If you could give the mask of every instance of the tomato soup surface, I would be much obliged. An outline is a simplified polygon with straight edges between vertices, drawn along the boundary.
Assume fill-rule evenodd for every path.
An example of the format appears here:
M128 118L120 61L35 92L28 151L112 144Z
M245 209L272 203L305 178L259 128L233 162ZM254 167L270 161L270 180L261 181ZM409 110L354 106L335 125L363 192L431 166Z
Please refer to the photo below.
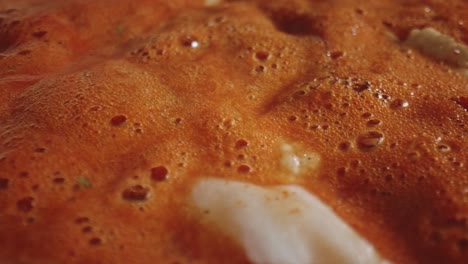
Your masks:
M278 186L295 186L316 197L372 246L381 257L393 263L462 263L468 259L468 5L465 1L312 1L300 0L214 1L54 0L0 1L0 264L58 263L250 263L255 261L235 236L205 219L210 210L198 210L193 201L194 186L208 179L247 183L255 190L272 190ZM252 198L240 191L234 193L248 206Z

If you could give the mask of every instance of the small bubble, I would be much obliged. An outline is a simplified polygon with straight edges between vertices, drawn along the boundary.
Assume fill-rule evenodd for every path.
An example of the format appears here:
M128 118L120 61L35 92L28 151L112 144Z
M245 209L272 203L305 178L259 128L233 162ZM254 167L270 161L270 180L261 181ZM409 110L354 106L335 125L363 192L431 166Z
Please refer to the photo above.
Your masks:
M346 172L347 172L347 168L345 167L341 167L337 169L337 175L342 177L345 176Z
M19 176L22 178L27 178L29 175L29 173L25 171L21 171L23 172L20 172Z
M151 178L156 181L163 181L168 179L169 175L169 173L166 167L162 166L158 166L151 169Z
M264 73L266 70L265 66L261 65L255 67L255 72L260 73Z
M357 168L361 163L361 161L359 160L352 160L350 163L351 167L353 168Z
M385 179L387 182L391 182L393 179L393 175L389 174L385 176Z
M366 133L365 133L358 136L357 141L357 146L362 150L366 151L374 149L382 143L384 139L384 135L380 132L375 131L371 131Z
M94 106L90 108L89 111L94 112L98 111L103 107L99 106Z
M242 160L246 159L245 158L245 155L241 154L240 153L237 157L237 159Z
M9 179L5 178L0 178L0 190L3 190L8 189L10 183Z
M288 119L289 121L293 122L297 120L299 118L296 116L289 116Z
M87 223L91 220L87 217L79 217L75 219L75 223L80 224Z
M381 120L376 119L372 119L367 122L367 126L371 127L376 126L380 124L381 124Z
M250 166L243 164L245 165L240 165L238 168L238 172L243 173L249 173L251 170Z
M38 32L34 32L33 31L32 36L37 38L41 38L47 34L49 32L45 31L36 31Z
M338 59L344 55L345 54L341 51L331 51L327 53L327 56L330 57L330 58L336 60L334 59Z
M363 81L365 82L354 84L353 86L353 90L360 93L361 92L366 91L364 90L369 90L371 86L371 83L368 81Z
M395 99L395 100L391 102L390 107L393 109L400 109L405 108L409 106L409 104L406 100L400 99Z
M261 51L259 51L255 53L254 56L257 60L262 61L267 61L270 56L271 55L267 52Z
M90 245L95 246L102 244L102 240L99 238L96 237L91 239L90 238L89 243Z
M193 48L198 48L200 44L196 37L195 37L191 35L187 35L182 38L182 42L181 40L183 46Z
M345 142L341 142L338 146L338 147L341 151L345 152L349 150L351 146L351 142L347 141L343 141Z
M126 122L127 121L127 117L124 115L118 115L114 116L111 120L111 124L114 126L119 126Z
M446 153L451 151L451 150L450 146L449 146L445 144L438 144L436 147L436 149L440 152Z
M250 144L247 141L243 139L239 139L235 144L235 147L238 148L243 148L248 146Z
M82 228L82 232L84 233L88 233L92 232L92 229L94 229L90 226L86 226Z
M17 201L17 207L20 211L25 212L30 212L34 207L34 198L32 197L26 197Z
M460 97L455 97L451 98L451 100L458 104L460 106L466 111L468 111L468 96L458 96Z
M122 198L126 200L133 201L144 201L148 199L151 195L151 190L147 187L145 187L141 185L135 185L130 187L129 187L122 192Z
M366 112L361 115L363 118L368 118L372 116L372 113Z
M417 158L418 160L420 156L419 152L411 152L408 154L408 158L413 161L417 160Z
M40 148L36 148L35 151L37 153L45 153L46 151L46 149L42 147L38 147Z
M53 181L53 182L57 184L61 184L65 182L65 178L60 178L62 177L58 178L54 178Z

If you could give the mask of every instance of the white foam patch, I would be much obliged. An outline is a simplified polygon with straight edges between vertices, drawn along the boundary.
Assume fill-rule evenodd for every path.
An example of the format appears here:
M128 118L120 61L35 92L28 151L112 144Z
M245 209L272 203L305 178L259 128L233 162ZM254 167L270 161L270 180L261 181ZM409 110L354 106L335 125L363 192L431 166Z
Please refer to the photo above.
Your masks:
M301 187L295 186L262 187L251 184L211 178L200 180L193 188L191 199L192 206L200 211L204 222L210 225L215 225L222 231L234 239L244 248L249 260L255 263L267 264L350 263L386 263L378 254L371 244L355 232L333 212L331 208L324 204L316 197Z
M282 169L286 172L292 175L296 175L307 172L317 169L320 162L320 156L316 153L308 153L299 151L291 145L286 143L281 145L281 160L280 164Z
M406 44L418 50L423 53L436 59L445 61L456 67L464 68L468 68L468 47L462 43L456 42L453 38L429 27L422 29L413 29L410 33L406 41Z

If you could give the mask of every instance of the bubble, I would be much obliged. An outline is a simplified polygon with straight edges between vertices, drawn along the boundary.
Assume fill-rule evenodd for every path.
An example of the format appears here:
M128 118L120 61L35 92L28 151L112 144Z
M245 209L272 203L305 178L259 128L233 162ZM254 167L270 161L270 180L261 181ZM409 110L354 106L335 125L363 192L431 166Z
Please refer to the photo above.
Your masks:
M23 212L29 212L34 208L35 204L34 198L32 197L26 197L17 201L17 206L18 210L22 211Z
M82 232L85 233L91 233L93 229L91 226L86 226L82 228Z
M89 241L89 244L93 246L101 245L102 244L102 240L100 238L94 237L95 238L91 238Z
M90 222L90 219L87 217L79 217L75 219L75 223L80 224L86 223Z
M341 142L338 146L338 147L341 151L345 152L349 150L351 146L351 142L347 141L343 141L345 142Z
M368 118L372 116L372 113L368 112L366 112L361 115L363 118Z
M298 117L296 116L290 116L289 115L288 120L292 122L297 121Z
M313 18L305 14L292 14L285 12L277 12L273 13L271 17L277 29L285 33L293 35L316 35L315 29L312 25L316 24Z
M164 181L168 179L169 175L168 169L164 166L159 166L151 169L151 176L152 180L157 181Z
M331 51L327 53L327 56L330 57L330 58L336 60L334 59L338 59L344 55L344 52L340 51Z
M393 175L389 174L385 176L385 179L387 182L391 182L393 179Z
M372 150L379 146L383 141L384 137L383 133L376 131L372 131L364 133L358 136L357 141L357 145L361 150L366 151Z
M416 151L408 153L408 158L413 161L418 160L420 156L420 153Z
M271 55L267 52L263 51L259 51L254 54L254 58L260 61L264 61L268 60L268 59L270 56Z
M45 31L36 31L35 33L34 31L31 35L36 38L41 38L47 34L49 32Z
M395 99L395 100L391 102L390 107L393 109L400 109L405 108L409 106L409 104L406 100L400 99Z
M468 111L468 96L461 96L457 97L453 97L452 100L453 101L463 108L466 111Z
M243 148L248 146L250 144L247 141L243 139L239 139L235 144L235 147L238 148Z
M376 126L381 124L381 120L376 119L372 119L367 122L367 126L371 127Z
M23 172L20 172L19 176L22 178L27 178L29 175L29 173L25 171L21 171Z
M243 164L245 165L240 165L238 168L238 172L243 173L249 173L251 170L250 166Z
M358 83L354 84L352 89L357 92L359 93L365 91L365 90L369 90L371 86L371 83L369 81L365 81L361 83Z
M90 112L95 112L100 110L103 108L100 106L94 106L90 108L89 109Z
M266 67L262 65L259 65L255 67L255 72L260 73L264 73L266 71Z
M151 195L151 190L147 187L141 186L143 185L136 185L129 187L122 192L122 198L129 201L144 201L148 199Z
M175 124L180 124L182 122L182 118L178 117L180 118L177 118L174 120Z
M118 115L114 116L111 120L111 124L114 126L119 126L126 122L127 121L127 117L124 115Z
M451 151L451 149L449 145L443 144L438 144L436 147L436 149L440 152L446 153Z
M342 177L343 175L344 177L347 172L347 168L345 167L341 167L337 169L337 175Z
M0 178L0 190L3 190L8 189L8 188L10 184L10 180L6 178Z
M197 38L191 35L187 35L182 38L181 42L183 46L191 48L198 48L200 44Z
M54 183L59 184L63 184L65 182L65 178L60 178L62 177L58 178L54 178L53 181Z

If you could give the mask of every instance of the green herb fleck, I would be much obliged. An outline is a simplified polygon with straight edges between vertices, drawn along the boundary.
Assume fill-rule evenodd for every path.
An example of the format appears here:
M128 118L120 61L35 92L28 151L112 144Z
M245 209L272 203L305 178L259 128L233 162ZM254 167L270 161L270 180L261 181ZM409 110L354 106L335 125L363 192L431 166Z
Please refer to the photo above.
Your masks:
M79 187L84 189L85 188L91 188L92 186L92 184L90 180L86 177L79 177L78 176L77 181Z
M116 34L119 38L123 38L125 31L125 26L121 23L119 23L116 28L115 30Z

